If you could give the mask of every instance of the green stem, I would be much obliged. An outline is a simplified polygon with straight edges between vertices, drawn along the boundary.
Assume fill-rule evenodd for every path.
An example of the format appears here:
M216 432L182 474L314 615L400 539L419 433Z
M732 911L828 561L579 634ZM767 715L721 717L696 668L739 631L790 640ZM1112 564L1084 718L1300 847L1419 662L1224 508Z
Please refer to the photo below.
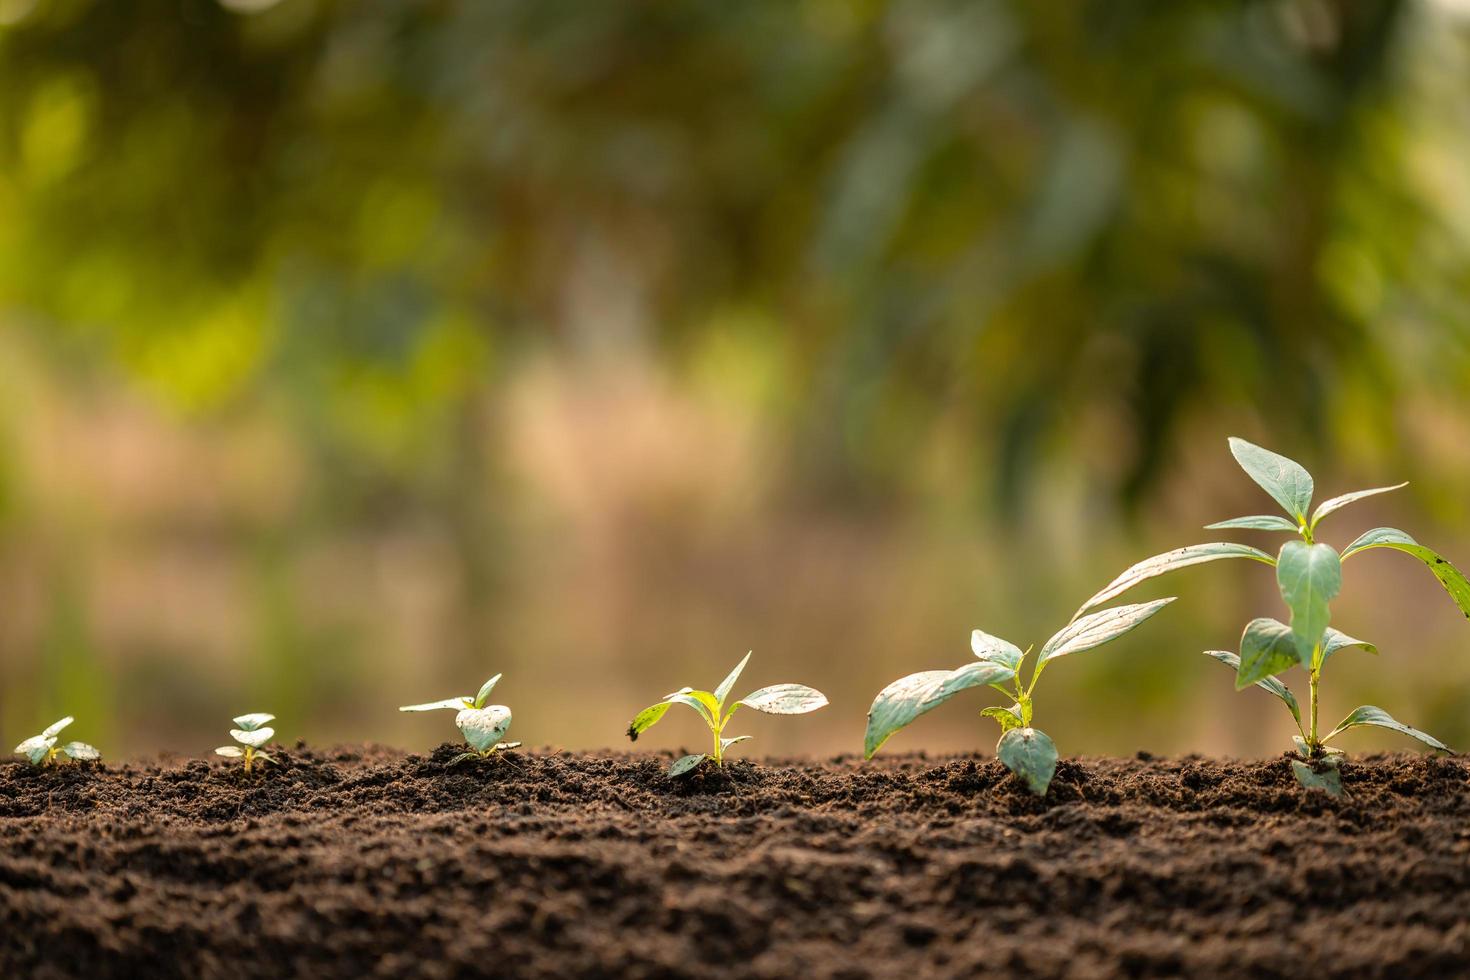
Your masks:
M1315 754L1320 744L1318 738L1318 688L1320 677L1320 671L1315 669L1310 672L1309 696L1310 708L1310 732L1307 740L1310 753Z
M723 766L721 738L722 725L718 724L711 727L713 735L713 757L717 765Z

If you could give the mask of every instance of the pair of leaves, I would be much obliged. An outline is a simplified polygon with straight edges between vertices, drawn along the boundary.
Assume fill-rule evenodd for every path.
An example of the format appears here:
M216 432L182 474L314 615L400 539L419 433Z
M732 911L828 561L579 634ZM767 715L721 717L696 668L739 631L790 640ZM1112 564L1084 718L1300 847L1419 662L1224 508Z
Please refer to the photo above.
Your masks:
M1314 490L1313 478L1297 461L1232 436L1229 443L1232 454L1245 472L1275 500L1294 519L1295 523L1274 516L1252 516L1213 524L1212 529L1229 527L1294 531L1314 529L1323 518L1361 499L1403 488L1407 483L1350 492L1323 501L1308 520L1307 516Z
M503 675L498 673L485 682L474 697L464 696L448 698L438 701L399 707L400 712L419 712L444 709L461 710L468 708L483 708L489 695Z
M25 756L31 765L40 765L50 757L58 741L57 737L61 731L74 722L74 717L67 716L49 726L38 735L25 740L14 748L15 753ZM70 758L77 761L94 761L100 758L100 752L94 746L78 741L73 741L63 745L60 751Z
M698 753L683 756L673 762L668 769L668 775L673 778L679 777L691 772L711 756L706 753ZM750 739L753 736L744 735L720 739L722 753L733 745Z

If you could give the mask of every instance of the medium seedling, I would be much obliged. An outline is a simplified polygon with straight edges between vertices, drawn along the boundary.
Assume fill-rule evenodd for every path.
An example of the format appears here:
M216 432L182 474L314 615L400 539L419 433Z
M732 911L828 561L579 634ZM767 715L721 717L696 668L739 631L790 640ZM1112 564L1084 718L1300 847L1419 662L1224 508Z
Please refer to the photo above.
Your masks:
M245 772L251 772L256 761L275 765L276 759L259 749L274 736L274 729L265 726L276 717L268 713L249 713L232 719L237 728L231 729L230 734L238 744L216 747L215 754L222 757L243 759Z
M751 657L749 651L712 693L685 687L639 713L626 730L630 740L636 741L640 734L657 723L674 703L686 705L698 713L712 733L712 752L686 755L674 761L667 771L671 777L681 776L692 771L707 759L712 759L716 765L723 766L724 753L732 745L747 740L752 736L723 737L723 732L731 717L742 705L768 714L793 715L809 713L829 704L827 698L818 690L799 684L780 684L762 688L734 702L728 711L724 710L728 695Z
M448 765L452 766L471 759L491 757L498 752L519 747L522 743L501 741L511 725L512 711L505 705L485 705L486 699L503 675L497 674L485 682L474 697L464 696L449 698L435 702L399 707L402 712L414 712L450 709L458 711L455 722L472 750L454 757Z
M15 754L25 756L31 765L35 767L60 764L63 757L78 762L100 760L100 752L95 747L77 740L58 746L58 734L75 720L72 716L67 716L48 727L40 734L25 740L14 748Z
M1048 663L1060 657L1092 649L1128 633L1172 601L1172 597L1144 603L1115 607L1078 618L1048 639L1035 659L1028 684L1019 680L1026 653L1013 644L977 629L972 632L971 647L977 661L952 670L930 670L908 675L887 686L876 697L869 711L865 739L865 758L870 759L893 734L964 689L987 685L1007 695L1013 702L1007 707L988 707L980 713L997 721L1003 731L996 749L997 758L1039 796L1046 793L1057 767L1058 753L1050 737L1032 726L1034 696L1037 682Z
M1221 558L1240 557L1274 566L1280 592L1290 612L1289 624L1262 617L1245 626L1239 655L1211 650L1206 654L1235 669L1237 691L1256 684L1281 699L1296 718L1299 735L1294 738L1299 759L1293 760L1293 771L1303 787L1323 789L1336 796L1342 791L1337 769L1342 753L1326 743L1350 727L1374 726L1402 733L1442 751L1447 747L1434 737L1399 722L1373 705L1359 706L1326 735L1319 734L1319 685L1324 665L1336 651L1355 646L1376 654L1376 647L1330 627L1330 602L1340 591L1342 562L1374 548L1390 548L1408 554L1424 563L1464 614L1470 618L1470 580L1443 557L1396 528L1380 527L1366 531L1340 552L1315 538L1318 526L1325 517L1358 500L1402 488L1405 484L1355 491L1331 498L1311 510L1315 482L1304 467L1290 459L1232 436L1229 449L1245 472L1281 506L1290 519L1272 515L1245 516L1208 525L1206 529L1249 529L1287 532L1296 536L1284 544L1275 558L1262 550L1243 544L1216 542L1182 548L1146 559L1129 568L1082 606L1077 615L1114 598L1143 581L1172 570ZM1308 672L1309 694L1308 722L1304 728L1299 703L1276 675L1298 665Z

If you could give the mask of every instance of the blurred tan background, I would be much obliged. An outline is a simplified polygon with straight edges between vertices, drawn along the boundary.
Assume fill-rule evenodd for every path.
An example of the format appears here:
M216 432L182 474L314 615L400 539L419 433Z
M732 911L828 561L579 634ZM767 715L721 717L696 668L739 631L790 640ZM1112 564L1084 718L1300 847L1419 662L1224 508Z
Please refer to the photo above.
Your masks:
M1275 508L1232 464L1224 438L1241 434L1304 462L1324 496L1411 478L1408 490L1355 505L1324 522L1322 538L1338 546L1385 522L1470 565L1470 3L1304 0L1243 4L904 0L656 3L0 0L0 735L14 743L63 713L110 757L220 745L231 714L270 709L285 741L377 740L423 750L453 735L451 716L400 716L395 705L470 692L497 670L518 739L575 747L618 746L631 714L678 685L713 686L748 648L756 653L736 693L779 680L817 685L834 704L809 718L743 717L754 755L857 751L871 696L902 673L965 663L972 627L1038 645L1091 593L1134 559L1219 536L1201 524ZM1183 597L1136 634L1048 671L1036 718L1066 753L1273 753L1289 746L1290 717L1198 651L1235 647L1249 617L1285 614L1269 570L1247 562L1188 569L1136 594ZM1470 744L1470 626L1417 561L1381 550L1350 560L1333 623L1384 651L1335 657L1325 681L1325 722L1368 700L1462 748ZM894 739L892 749L992 749L998 730L977 711L999 697L974 691ZM674 713L639 746L704 746L699 721ZM1411 744L1366 733L1343 742L1350 750ZM1248 531L1233 536L1275 551L1281 537Z

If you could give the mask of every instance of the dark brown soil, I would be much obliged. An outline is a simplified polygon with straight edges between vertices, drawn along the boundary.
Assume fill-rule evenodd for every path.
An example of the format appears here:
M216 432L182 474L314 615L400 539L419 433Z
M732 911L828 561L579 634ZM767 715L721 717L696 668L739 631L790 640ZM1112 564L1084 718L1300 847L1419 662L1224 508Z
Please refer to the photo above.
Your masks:
M1344 801L1299 790L1284 758L1256 763L1149 759L1064 762L1047 800L1032 798L991 758L892 757L872 763L733 765L679 785L664 778L659 757L528 752L446 770L457 747L444 745L429 758L373 748L283 752L284 767L256 776L202 761L34 772L19 764L0 766L0 977L155 977L221 978L466 976L803 977L1023 976L1420 977L1470 975L1470 766L1463 757L1379 756L1343 764Z

